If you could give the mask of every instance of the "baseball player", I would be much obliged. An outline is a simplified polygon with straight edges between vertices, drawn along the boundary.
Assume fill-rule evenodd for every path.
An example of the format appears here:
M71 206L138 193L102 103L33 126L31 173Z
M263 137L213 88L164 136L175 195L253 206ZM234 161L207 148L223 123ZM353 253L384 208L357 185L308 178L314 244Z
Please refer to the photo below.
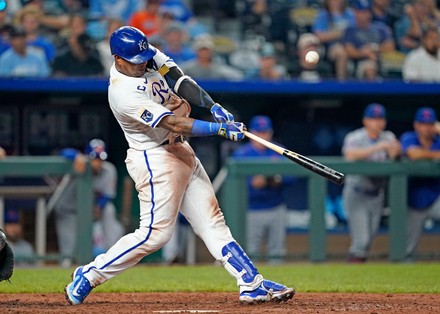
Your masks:
M366 261L370 246L379 226L384 207L385 195L386 178L355 175L351 175L346 177L343 193L343 197L344 207L347 211L351 240L349 252L348 262L355 263L361 263ZM391 131L385 130L386 122L386 110L381 104L373 103L365 107L363 118L363 127L348 133L345 137L342 151L346 160L352 161L361 160L378 162L396 158L400 153L400 145L395 136Z
M407 234L406 257L409 262L413 259L422 234L425 220L429 217L440 219L440 179L436 177L411 177L408 182L408 201ZM405 156L412 160L440 160L440 136L436 128L437 116L433 108L429 107L421 107L416 112L413 125L414 130L403 133L401 137L402 149Z
M116 195L117 175L116 167L111 163L107 161L108 156L105 144L101 139L93 139L88 144L85 150L85 155L75 149L67 148L62 150L61 154L65 157L73 161L75 170L79 173L85 172L86 160L89 159L91 164L94 198L93 216L94 218L93 230L94 256L104 252L112 246L124 233L122 224L117 220L115 207L113 201ZM61 266L66 267L70 267L74 256L76 246L75 239L77 219L76 202L76 191L77 181L74 177L67 185L54 207L56 215L56 227L60 252L64 258L61 262Z
M263 257L263 249L265 243L270 264L282 262L286 254L285 241L286 243L286 232L285 225L287 209L283 195L283 187L285 183L292 181L292 178L284 178L279 175L273 176L266 176L259 174L247 178L248 194L247 226L252 226L247 229L247 250L250 256L255 258L259 258ZM238 158L265 158L277 159L281 158L279 154L255 141L250 139L250 142L239 147L233 153L233 157ZM251 132L268 141L272 141L273 132L272 121L268 116L258 115L250 119L249 128Z
M216 102L194 81L183 73L173 60L148 43L147 37L138 29L126 26L115 31L110 37L110 48L115 61L111 69L108 93L109 104L124 133L129 146L125 160L128 172L135 183L140 203L140 224L138 229L122 238L104 254L98 256L89 264L76 268L72 275L73 281L65 287L67 301L72 304L81 304L92 289L136 264L145 256L161 248L171 237L179 209L191 225L194 231L205 243L210 252L237 281L240 290L239 301L247 303L274 301L286 301L292 298L295 292L292 288L264 279L241 247L234 239L226 224L208 176L199 160L184 136L206 136L219 135L233 141L241 141L244 137L245 124L234 121L234 116ZM189 106L183 99L191 104L208 108L217 122L197 120L188 117Z

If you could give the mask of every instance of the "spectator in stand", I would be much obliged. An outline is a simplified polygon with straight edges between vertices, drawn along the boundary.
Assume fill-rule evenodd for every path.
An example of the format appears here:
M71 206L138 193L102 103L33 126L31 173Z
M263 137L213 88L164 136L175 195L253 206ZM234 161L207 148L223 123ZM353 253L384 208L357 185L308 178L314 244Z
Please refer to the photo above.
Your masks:
M385 205L385 197L386 177L377 177L354 175L347 175L343 189L343 202L347 215L351 241L349 251L348 262L353 263L364 263L367 259L369 250L373 239L378 229ZM386 110L381 104L373 103L365 107L363 118L363 127L348 133L345 137L342 149L344 157L347 161L361 161L361 160L378 162L395 159L400 153L400 146L394 134L390 131L385 131L386 123Z
M278 57L276 53L275 49L272 43L263 43L263 46L260 52L260 68L256 79L270 80L282 80L289 79L289 76L285 67L278 62Z
M187 1L181 0L163 0L160 8L160 12L163 20L165 16L169 16L174 20L183 23L188 34L191 40L192 40L199 35L208 33L207 27L196 18L193 13L187 5ZM162 30L164 27L164 23L162 20Z
M132 15L137 11L141 9L143 4L142 1L134 0L89 0L88 30L89 35L95 40L101 40L105 38L109 19L117 19L127 23ZM148 0L149 2L154 0Z
M355 64L356 77L359 79L372 81L380 79L380 71L379 62L381 53L395 51L395 45L391 29L383 23L372 23L371 5L369 0L356 0L354 5L356 21L356 25L348 27L345 32L344 37L345 48L349 57Z
M342 41L345 30L348 26L355 26L355 17L352 9L348 7L346 0L324 0L324 7L318 11L312 30L318 37L321 43L325 45L325 59L329 60L334 67L335 75L338 80L345 80L348 76L348 57Z
M270 37L270 27L271 21L268 6L267 0L247 0L243 2L243 6L241 14L241 19L242 25L241 29L243 33L241 37L245 37L251 33L256 35L260 35L269 41Z
M306 62L305 58L306 54L310 51L315 51L319 53L323 52L323 47L320 43L319 39L316 34L310 33L303 33L299 38L297 44L297 50L298 58L294 59L292 63L289 68L289 72L291 77L302 81L311 82L317 82L323 79L329 79L333 78L333 74L332 67L329 62L324 59L315 64Z
M145 8L135 11L130 17L128 21L129 25L137 28L143 32L148 38L159 34L161 30L161 24L160 7L163 1L164 0L145 0Z
M9 38L11 47L2 54L0 56L0 76L15 77L47 77L51 74L51 69L47 60L43 52L39 49L29 46L26 42L26 34L22 28L14 28L9 33Z
M58 33L68 26L71 14L84 14L84 8L81 0L54 1L34 0L27 0L22 8L17 14L21 11L32 11L37 14L40 24L40 29L39 31L41 35L47 37L56 47L56 42L58 38Z
M429 28L440 28L440 15L434 0L412 0L412 2L405 5L404 9L405 15L397 21L394 27L395 33L397 40L398 50L404 53L407 53L412 50L418 48L421 44L423 32Z
M440 179L435 177L410 177L408 184L408 200L407 235L406 255L409 262L413 259L421 236L423 231L425 221L429 216L440 221ZM413 125L414 131L405 132L400 138L404 154L411 160L440 160L440 137L436 128L437 117L435 111L429 107L422 107L416 111Z
M9 22L9 21L6 10L7 9L0 11L0 55L5 51L10 48L9 39L9 32L13 27Z
M375 22L379 22L383 23L389 27L393 32L393 36L394 35L394 31L393 31L395 23L398 19L399 15L394 12L391 8L391 0L372 0L372 21Z
M230 65L244 73L244 78L248 79L257 76L259 71L260 65L260 56L257 48L252 41L244 40L241 44L239 48L229 54L228 60Z
M440 83L440 35L437 29L432 28L427 30L423 33L422 46L408 53L404 61L402 74L405 81L414 82Z
M209 79L232 80L239 80L243 79L243 73L235 68L229 66L216 58L214 50L215 47L212 38L208 33L204 35L200 35L194 40L193 48L196 52L196 59L181 64L181 67L184 73L196 79Z
M99 55L95 45L91 38L86 33L86 20L80 15L74 15L71 19L68 37L65 42L64 47L60 48L60 53L55 59L53 65L53 75L58 77L67 76L99 76L103 75L103 67L99 59Z
M114 61L114 58L111 53L110 49L109 40L112 33L125 24L121 20L117 19L108 19L107 33L106 38L98 42L96 46L97 50L99 54L100 61L104 68L104 75L107 76Z
M29 7L26 7L19 12L16 17L17 23L19 26L23 28L26 33L26 38L28 45L41 49L44 53L49 63L52 63L55 57L56 51L54 46L52 42L45 37L40 34L40 16L38 12L33 9L29 9Z
M166 26L163 32L162 36L164 40L163 52L177 63L180 64L187 61L192 60L196 58L196 54L192 47L188 45L188 35L183 24L179 22L174 22Z

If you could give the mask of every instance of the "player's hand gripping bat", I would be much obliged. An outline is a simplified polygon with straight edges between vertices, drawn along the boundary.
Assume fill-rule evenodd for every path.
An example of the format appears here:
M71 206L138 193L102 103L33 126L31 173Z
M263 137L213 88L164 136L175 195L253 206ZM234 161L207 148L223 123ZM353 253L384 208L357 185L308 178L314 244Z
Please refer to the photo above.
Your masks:
M305 168L320 175L337 184L342 184L344 181L344 174L343 174L332 169L311 159L297 153L284 148L280 146L265 140L247 131L244 131L245 136L258 142L268 148L284 156Z

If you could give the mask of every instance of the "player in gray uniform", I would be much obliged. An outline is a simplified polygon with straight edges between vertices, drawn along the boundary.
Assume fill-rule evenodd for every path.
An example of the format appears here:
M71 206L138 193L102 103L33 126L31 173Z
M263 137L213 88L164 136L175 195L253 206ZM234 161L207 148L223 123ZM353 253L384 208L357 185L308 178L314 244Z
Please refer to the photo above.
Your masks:
M86 148L85 155L74 149L63 149L61 153L63 156L73 161L75 170L79 173L84 172L87 158L90 160L92 169L92 185L94 196L94 202L93 215L94 219L93 232L94 251L95 255L104 252L108 249L122 236L124 231L121 223L116 219L116 210L112 201L116 197L117 174L115 166L106 160L108 156L105 147L105 143L99 139L92 139ZM76 247L77 216L76 203L76 191L77 183L74 177L68 183L55 205L55 211L56 227L58 239L58 246L61 254L64 258L62 261L62 266L69 267L74 258Z
M378 229L381 217L383 213L386 178L382 177L372 177L357 175L348 175L345 180L345 184L343 190L343 202L348 218L351 240L348 261L354 263L365 262L367 258L368 253L372 240ZM373 103L367 106L364 111L363 122L364 127L353 131L347 134L344 140L342 151L346 160L351 161L356 161L361 160L378 162L396 158L400 153L400 145L395 136L391 131L385 131L386 123L386 113L385 109L382 105Z
M286 301L294 296L293 289L263 278L241 247L234 239L226 224L208 176L200 161L189 144L182 136L207 136L218 135L234 141L243 140L245 127L243 123L234 122L234 116L216 102L194 81L183 73L173 60L148 43L146 36L138 29L126 26L118 29L110 37L110 47L116 61L110 70L109 104L124 133L129 146L126 160L127 170L135 183L140 203L140 227L134 232L126 235L105 253L100 255L91 263L77 268L72 275L73 281L65 287L67 301L72 304L81 304L93 288L135 265L145 256L161 248L170 239L180 209L198 236L203 240L213 257L221 262L227 271L235 278L240 289L239 301L249 303L271 301ZM179 108L187 106L178 96L187 100L190 104L204 107L211 111L217 123L193 119L181 113Z

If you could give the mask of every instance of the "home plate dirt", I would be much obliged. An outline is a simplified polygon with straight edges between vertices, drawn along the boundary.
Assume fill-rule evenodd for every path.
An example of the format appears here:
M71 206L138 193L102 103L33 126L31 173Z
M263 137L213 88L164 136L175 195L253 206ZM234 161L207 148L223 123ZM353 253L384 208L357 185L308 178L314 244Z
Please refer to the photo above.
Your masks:
M0 293L0 313L100 313L104 314L143 313L257 313L338 313L399 314L410 313L425 314L440 313L440 294L380 294L340 293L304 293L298 292L293 299L285 303L271 303L255 305L241 305L238 300L238 293L150 293L105 293L93 292L82 305L76 306L69 305L65 299L64 293L54 294L4 294Z

